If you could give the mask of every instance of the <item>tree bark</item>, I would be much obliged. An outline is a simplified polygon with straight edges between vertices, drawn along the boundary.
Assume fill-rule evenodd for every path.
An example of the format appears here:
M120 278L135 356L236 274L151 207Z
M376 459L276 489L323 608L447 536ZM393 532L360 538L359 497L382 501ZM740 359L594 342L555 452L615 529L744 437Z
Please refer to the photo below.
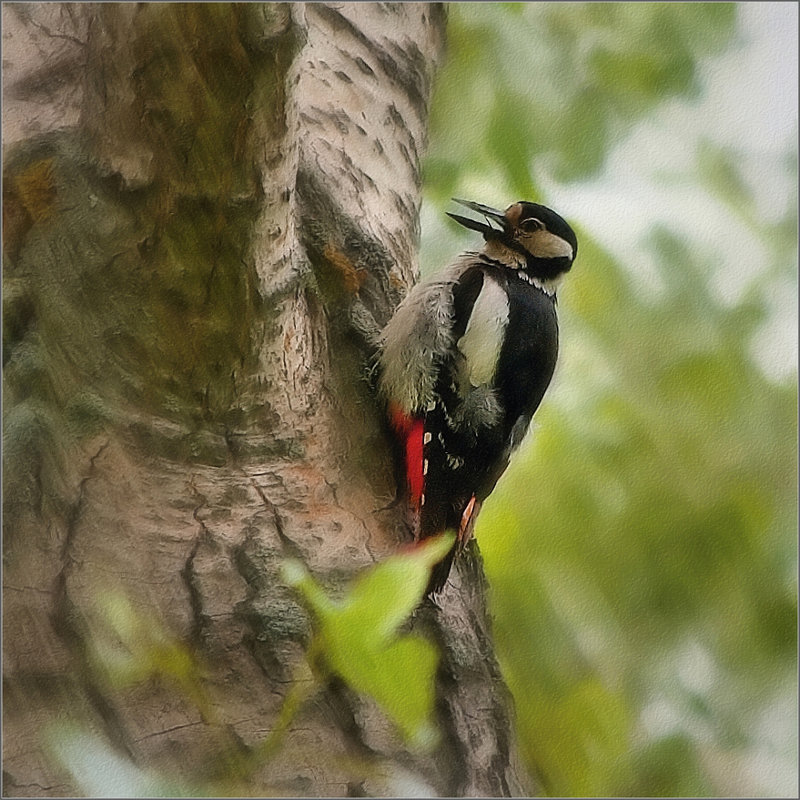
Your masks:
M367 374L372 337L416 278L420 171L431 82L443 42L444 11L430 4L133 4L4 4L4 586L4 795L61 796L80 790L44 746L49 726L67 719L105 737L126 759L199 786L224 773L234 792L333 796L426 793L493 796L519 793L506 695L492 649L478 554L460 564L438 604L421 606L411 623L442 646L436 713L443 740L432 754L409 752L373 703L334 682L299 710L278 753L246 770L233 767L274 728L285 696L304 661L311 621L278 572L287 555L302 559L318 580L335 592L358 571L396 551L409 537L398 509L382 510L395 494L389 447ZM177 641L203 674L184 685L172 670L118 686L99 652L126 653L106 610L122 596L150 631L137 637L157 648Z

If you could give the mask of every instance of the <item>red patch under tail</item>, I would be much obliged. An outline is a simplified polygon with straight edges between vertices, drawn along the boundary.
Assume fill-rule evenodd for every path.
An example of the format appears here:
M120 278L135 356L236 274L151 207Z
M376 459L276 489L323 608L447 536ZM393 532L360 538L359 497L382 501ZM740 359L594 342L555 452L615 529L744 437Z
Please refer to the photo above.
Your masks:
M412 506L418 510L421 506L424 493L424 418L409 416L396 406L392 406L389 411L392 426L404 443L406 476Z

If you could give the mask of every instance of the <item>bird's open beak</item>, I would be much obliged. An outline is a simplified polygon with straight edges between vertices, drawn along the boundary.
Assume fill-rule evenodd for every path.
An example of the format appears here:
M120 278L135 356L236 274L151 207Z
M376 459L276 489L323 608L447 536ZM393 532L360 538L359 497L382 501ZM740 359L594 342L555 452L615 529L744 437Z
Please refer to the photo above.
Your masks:
M486 218L486 222L475 220L459 215L454 214L447 212L447 215L460 224L470 229L483 233L485 237L490 236L498 236L504 232L508 222L503 212L485 205L479 203L453 198L453 201L481 214ZM491 221L499 222L500 228L492 227Z

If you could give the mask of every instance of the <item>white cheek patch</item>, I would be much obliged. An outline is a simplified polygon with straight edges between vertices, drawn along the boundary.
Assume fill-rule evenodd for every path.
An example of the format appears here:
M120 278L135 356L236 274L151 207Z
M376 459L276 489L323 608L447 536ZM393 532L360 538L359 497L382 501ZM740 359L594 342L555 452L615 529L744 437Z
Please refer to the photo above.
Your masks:
M507 294L495 280L486 275L482 287L473 307L471 315L463 336L457 341L457 346L466 359L470 382L474 387L490 383L494 376L509 318L509 307Z
M525 246L528 251L535 257L544 258L553 258L562 257L573 258L573 248L566 240L546 230L538 230L526 237Z

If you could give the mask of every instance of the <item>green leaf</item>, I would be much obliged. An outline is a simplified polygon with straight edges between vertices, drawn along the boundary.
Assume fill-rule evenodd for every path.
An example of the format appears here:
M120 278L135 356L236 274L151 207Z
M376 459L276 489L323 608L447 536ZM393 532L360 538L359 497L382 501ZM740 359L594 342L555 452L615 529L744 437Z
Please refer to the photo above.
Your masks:
M430 577L431 568L447 554L453 545L454 535L447 533L426 540L408 551L389 558L360 576L345 597L337 602L333 602L299 562L291 561L284 565L283 579L298 589L317 617L318 632L310 650L320 656L325 666L347 682L353 689L371 696L398 727L407 741L423 750L436 742L436 731L431 721L434 699L434 678L438 657L433 645L421 637L410 635L398 637L395 632L420 602Z

